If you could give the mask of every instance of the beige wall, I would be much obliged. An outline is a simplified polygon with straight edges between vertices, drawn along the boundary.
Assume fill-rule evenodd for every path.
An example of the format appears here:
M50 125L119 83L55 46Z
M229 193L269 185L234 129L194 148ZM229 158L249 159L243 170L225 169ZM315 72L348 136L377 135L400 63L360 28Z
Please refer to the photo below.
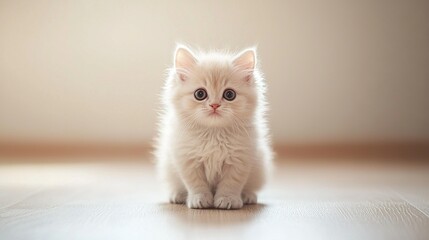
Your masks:
M51 139L121 141L144 141L151 138L155 131L157 100L166 67L170 65L175 41L186 42L194 46L236 49L258 44L261 64L268 82L271 107L270 119L275 139L283 142L345 140L410 139L429 139L429 1L399 1L387 0L343 1L220 1L30 1L2 0L0 4L0 139L25 139L30 140Z

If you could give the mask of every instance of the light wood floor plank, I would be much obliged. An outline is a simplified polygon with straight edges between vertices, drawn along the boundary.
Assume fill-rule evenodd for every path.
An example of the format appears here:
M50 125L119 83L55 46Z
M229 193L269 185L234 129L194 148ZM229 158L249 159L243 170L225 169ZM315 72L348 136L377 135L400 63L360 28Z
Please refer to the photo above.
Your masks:
M57 163L0 164L0 239L148 239L354 239L429 239L429 219L427 215L429 167L409 167L379 166L359 164L345 164L331 163L309 164L293 161L279 161L271 180L260 196L260 204L233 211L211 210L191 210L182 205L167 204L165 194L155 178L153 165L148 162L123 159L119 161L84 161Z

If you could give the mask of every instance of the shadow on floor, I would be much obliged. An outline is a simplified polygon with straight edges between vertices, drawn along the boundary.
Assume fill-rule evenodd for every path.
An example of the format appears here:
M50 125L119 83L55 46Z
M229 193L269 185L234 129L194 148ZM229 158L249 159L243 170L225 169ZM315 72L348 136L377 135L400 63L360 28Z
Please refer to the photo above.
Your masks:
M240 224L251 221L255 218L260 215L266 210L267 206L264 204L246 205L241 209L233 210L205 209L190 209L184 205L166 203L162 203L158 205L160 212L161 210L164 214L168 214L174 216L177 220L186 224L190 224L212 226L227 225L236 224Z

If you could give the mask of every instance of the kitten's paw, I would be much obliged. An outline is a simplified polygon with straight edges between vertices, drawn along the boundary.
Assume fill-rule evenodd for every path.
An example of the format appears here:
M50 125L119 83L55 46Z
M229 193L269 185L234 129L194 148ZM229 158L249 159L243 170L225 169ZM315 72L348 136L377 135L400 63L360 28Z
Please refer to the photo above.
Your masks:
M187 196L187 192L185 191L183 192L175 192L170 194L170 200L169 198L170 203L177 204L185 204L186 202Z
M243 192L241 198L242 196L243 203L246 204L256 204L257 202L257 195L253 192Z
M213 195L210 191L209 193L203 193L189 194L187 201L187 206L190 208L194 209L209 208L213 206Z
M216 208L225 209L238 209L243 207L243 202L240 196L238 195L217 195L216 197L215 195L214 205Z

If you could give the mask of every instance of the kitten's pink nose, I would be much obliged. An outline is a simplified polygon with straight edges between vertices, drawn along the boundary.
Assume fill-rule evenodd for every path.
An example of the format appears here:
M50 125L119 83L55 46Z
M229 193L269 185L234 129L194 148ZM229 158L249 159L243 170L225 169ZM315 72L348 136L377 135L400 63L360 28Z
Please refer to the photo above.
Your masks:
M220 104L210 104L211 107L215 110L220 107Z

